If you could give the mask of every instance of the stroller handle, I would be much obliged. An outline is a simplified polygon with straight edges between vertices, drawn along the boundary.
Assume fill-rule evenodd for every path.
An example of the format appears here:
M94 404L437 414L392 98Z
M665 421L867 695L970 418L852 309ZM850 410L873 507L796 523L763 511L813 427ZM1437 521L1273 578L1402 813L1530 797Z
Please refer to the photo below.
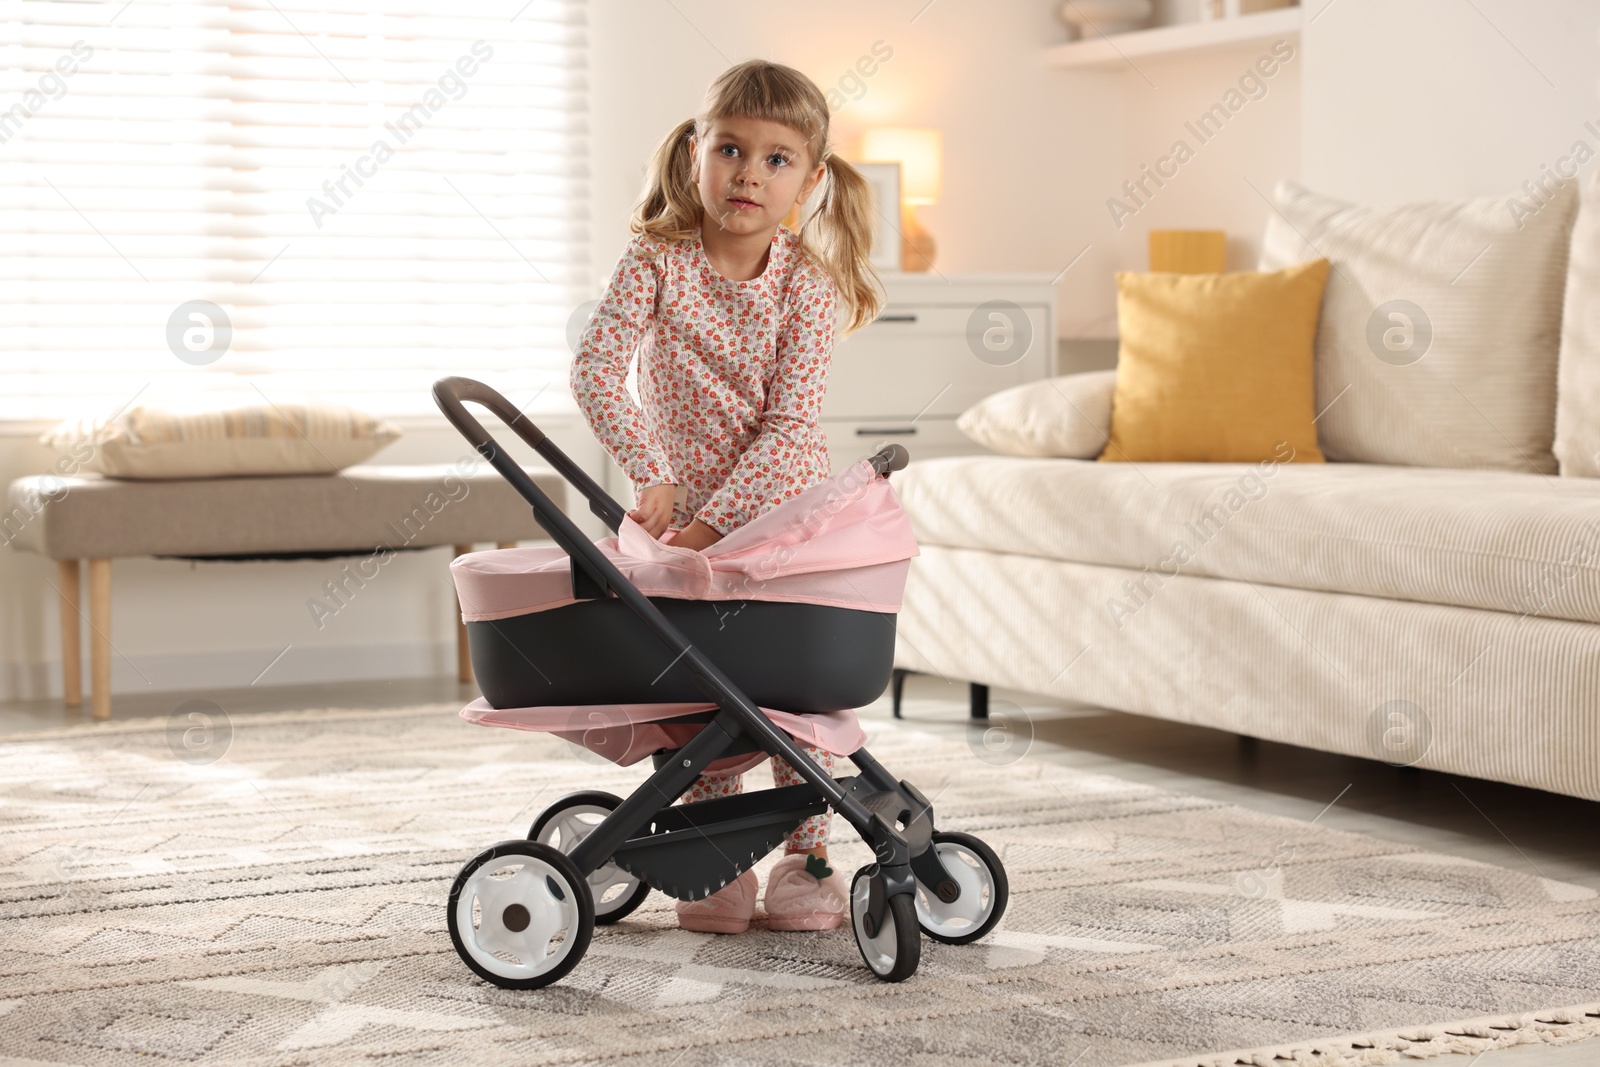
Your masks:
M465 407L464 402L477 403L488 409L517 434L571 484L580 490L589 501L590 510L614 533L618 531L626 510L550 440L504 396L484 383L461 377L448 377L437 380L433 387L434 398L446 417L475 449L491 461L534 507L537 519L540 507L552 508L547 498L533 499L518 479L505 471L494 456L503 454L494 439ZM531 485L524 472L506 456L506 460ZM562 543L562 548L572 555L572 550Z
M875 471L881 476L887 477L890 472L904 469L909 461L909 453L905 447L896 443L888 445L871 457L870 461Z

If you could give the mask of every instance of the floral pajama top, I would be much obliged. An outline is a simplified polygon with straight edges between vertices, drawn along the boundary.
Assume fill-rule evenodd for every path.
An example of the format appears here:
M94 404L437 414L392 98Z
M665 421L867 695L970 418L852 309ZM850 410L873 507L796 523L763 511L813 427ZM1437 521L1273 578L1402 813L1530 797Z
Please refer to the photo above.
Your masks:
M837 294L832 278L802 252L797 234L780 226L774 234L765 272L751 281L728 280L709 263L698 228L692 238L673 240L642 233L631 239L584 331L571 366L570 382L576 400L601 442L638 489L667 482L682 485L669 527L680 530L696 517L724 535L830 475L830 464L819 420L833 344ZM635 352L639 360L637 405L624 385Z

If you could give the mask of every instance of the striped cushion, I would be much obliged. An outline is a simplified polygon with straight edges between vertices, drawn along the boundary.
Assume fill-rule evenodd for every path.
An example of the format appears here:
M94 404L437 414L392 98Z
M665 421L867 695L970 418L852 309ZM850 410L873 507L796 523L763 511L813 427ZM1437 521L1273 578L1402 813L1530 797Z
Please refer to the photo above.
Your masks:
M919 542L1123 568L1130 585L1119 609L1101 605L1110 614L1135 615L1176 576L1241 579L1264 584L1497 610L1514 614L1600 622L1600 480L1547 478L1494 471L1466 471L1339 464L1106 464L1074 460L970 455L915 462L895 476L895 488Z
M1571 258L1565 295L1559 374L1559 395L1554 450L1563 476L1600 477L1600 173L1585 183L1571 242Z
M1513 213L1505 197L1450 203L1413 204L1382 212L1323 197L1286 181L1280 184L1262 248L1261 269L1276 270L1323 255L1332 261L1315 348L1319 442L1328 460L1438 467L1491 468L1552 474L1557 365L1569 236L1578 205L1573 184L1560 185L1544 205Z
M105 419L68 420L42 437L42 442L77 459L76 469L126 479L166 479L282 475L331 474L367 459L401 435L397 426L343 406L297 402L228 401L213 397L196 397L166 403L136 405Z

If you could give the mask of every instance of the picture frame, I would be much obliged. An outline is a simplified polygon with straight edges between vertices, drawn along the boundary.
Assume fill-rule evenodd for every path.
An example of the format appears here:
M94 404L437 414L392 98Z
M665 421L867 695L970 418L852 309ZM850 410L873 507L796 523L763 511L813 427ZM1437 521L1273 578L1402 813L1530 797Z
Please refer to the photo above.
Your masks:
M870 261L877 270L897 272L902 269L901 198L901 166L899 162L852 162L852 166L862 174L871 189L876 227ZM820 195L812 195L802 208L799 217L799 226L805 225L824 198Z
M872 190L875 211L878 223L870 259L874 267L880 270L899 271L902 266L901 205L902 176L900 162L863 162L852 164L864 176Z

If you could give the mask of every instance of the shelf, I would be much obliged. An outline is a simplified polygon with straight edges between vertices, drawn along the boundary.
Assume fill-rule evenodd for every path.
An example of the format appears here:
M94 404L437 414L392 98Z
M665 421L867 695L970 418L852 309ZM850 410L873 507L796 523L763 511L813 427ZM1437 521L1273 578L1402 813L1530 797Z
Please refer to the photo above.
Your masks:
M1280 38L1296 39L1302 27L1303 13L1299 6L1215 21L1187 23L1123 33L1054 45L1046 51L1046 65L1061 69L1127 69L1142 58L1154 58L1206 50L1218 47L1265 42Z

